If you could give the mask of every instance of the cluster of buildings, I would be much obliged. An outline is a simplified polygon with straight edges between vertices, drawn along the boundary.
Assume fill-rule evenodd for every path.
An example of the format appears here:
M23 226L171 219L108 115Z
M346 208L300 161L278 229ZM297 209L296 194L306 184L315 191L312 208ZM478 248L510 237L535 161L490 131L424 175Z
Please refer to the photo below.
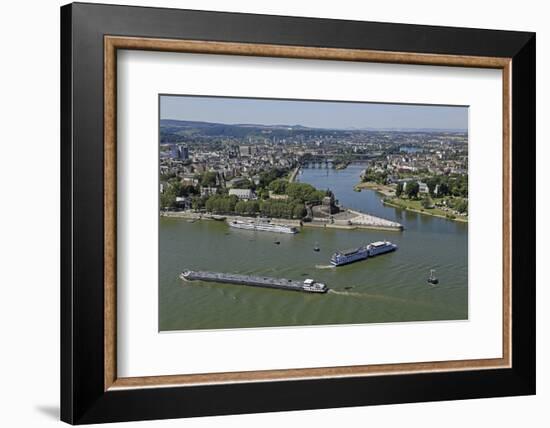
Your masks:
M466 133L449 132L372 131L310 130L306 132L294 132L289 136L260 135L240 137L205 136L180 143L161 143L160 159L161 193L167 184L167 180L175 178L185 185L200 186L200 196L209 196L217 193L220 188L228 189L229 194L244 200L256 199L254 188L260 184L260 173L275 169L290 170L299 165L306 167L322 163L333 166L339 160L368 162L368 169L387 174L389 183L403 182L404 186L413 179L419 180L420 193L428 193L428 185L417 178L428 175L457 174L467 174L468 162L468 145ZM200 182L205 173L211 177L208 183Z
M283 149L263 146L243 145L227 145L218 150L210 147L198 146L192 148L184 144L161 144L160 173L161 177L177 177L184 184L199 185L199 177L205 173L211 173L215 178L211 184L200 189L202 194L211 194L221 187L238 190L246 183L252 183L257 186L260 180L259 173L273 169L289 169L297 164L299 156Z
M389 171L390 173L411 174L422 172L433 175L456 174L458 175L467 174L468 168L468 151L467 138L465 137L458 142L444 138L418 142L411 146L401 146L397 149L373 160L369 163L371 167L380 171Z
M427 149L414 153L400 154L402 153L387 155L385 161L386 169L402 174L424 172L430 173L432 175L456 174L458 175L467 174L468 164L468 157L467 148L461 149L454 147L437 147L439 148Z
M431 176L454 175L468 175L468 150L467 137L457 138L449 138L445 137L433 138L426 141L412 142L411 146L401 146L397 149L375 158L369 160L367 169L373 173L386 175L387 184L403 183L405 189L408 182L419 181L420 193L428 193L427 185L421 181L422 177Z

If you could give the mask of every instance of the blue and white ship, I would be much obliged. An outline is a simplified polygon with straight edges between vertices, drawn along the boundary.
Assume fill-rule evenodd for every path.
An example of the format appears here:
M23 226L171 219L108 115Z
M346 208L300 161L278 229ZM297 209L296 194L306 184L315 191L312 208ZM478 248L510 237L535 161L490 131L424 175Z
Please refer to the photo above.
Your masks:
M364 246L348 250L340 251L335 252L330 259L330 263L335 266L345 265L351 263L389 252L397 250L397 245L394 244L388 241L377 241Z
M377 241L367 245L368 254L370 257L382 254L389 252L394 251L397 249L397 245L392 243L388 241Z
M333 254L330 260L330 263L335 266L339 266L351 263L358 261L367 259L368 255L368 251L367 247L359 247L353 249L338 251Z

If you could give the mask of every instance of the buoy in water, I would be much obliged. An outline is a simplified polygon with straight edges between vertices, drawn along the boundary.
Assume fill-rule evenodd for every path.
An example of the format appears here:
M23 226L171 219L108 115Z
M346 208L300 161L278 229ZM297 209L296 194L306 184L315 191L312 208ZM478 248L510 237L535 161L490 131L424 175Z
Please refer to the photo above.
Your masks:
M427 282L433 285L434 285L438 284L439 280L438 279L435 275L435 270L433 269L430 270L430 275L428 279L427 278Z

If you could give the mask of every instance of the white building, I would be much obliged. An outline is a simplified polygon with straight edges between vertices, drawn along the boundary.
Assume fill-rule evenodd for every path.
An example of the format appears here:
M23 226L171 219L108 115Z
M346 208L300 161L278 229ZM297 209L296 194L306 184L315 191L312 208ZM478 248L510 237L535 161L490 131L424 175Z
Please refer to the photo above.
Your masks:
M255 199L255 197L254 192L250 189L230 189L229 192L229 196L235 195L236 196L241 200L248 200Z
M429 189L427 184L423 182L418 182L419 186L419 193L429 193Z
M200 193L202 198L203 197L214 195L218 193L218 188L216 187L209 187L201 186Z

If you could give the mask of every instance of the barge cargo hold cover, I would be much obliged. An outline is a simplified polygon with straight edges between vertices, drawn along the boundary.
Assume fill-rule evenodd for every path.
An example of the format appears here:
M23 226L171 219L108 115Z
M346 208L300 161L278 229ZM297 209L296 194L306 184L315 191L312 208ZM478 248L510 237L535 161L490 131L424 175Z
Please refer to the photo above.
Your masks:
M223 283L271 288L314 293L326 293L328 289L325 284L317 282L312 279L306 279L303 281L299 281L281 278L275 278L267 277L214 272L186 270L180 274L180 278L187 281L197 280L199 281Z

